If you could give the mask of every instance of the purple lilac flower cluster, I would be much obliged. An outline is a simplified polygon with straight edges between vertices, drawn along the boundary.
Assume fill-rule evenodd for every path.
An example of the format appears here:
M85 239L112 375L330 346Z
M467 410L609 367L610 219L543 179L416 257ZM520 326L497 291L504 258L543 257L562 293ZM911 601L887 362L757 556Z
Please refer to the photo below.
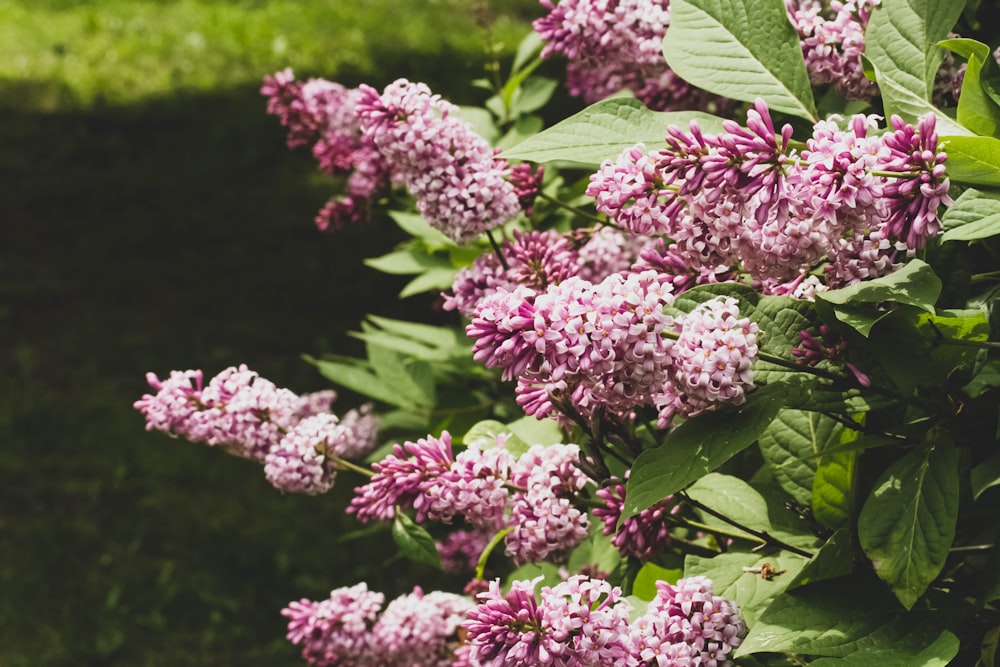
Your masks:
M741 404L745 399L745 390L753 385L750 367L757 354L756 325L745 318L739 320L735 300L719 298L702 305L679 321L663 311L674 303L672 276L650 269L637 273L616 273L597 284L573 277L540 293L521 285L509 291L502 288L482 299L466 331L473 340L473 358L489 367L501 367L503 379L517 379L517 401L528 414L541 418L553 415L562 420L568 408L587 418L596 408L625 416L641 405L655 405L660 411L660 424L668 424L675 414L694 415L720 403Z
M287 638L294 644L302 646L302 657L311 664L320 667L375 667L406 664L416 667L448 667L454 664L459 627L473 605L467 598L444 592L424 593L418 586L412 593L395 598L381 611L385 595L368 590L365 583L333 590L328 599L317 602L306 599L291 603L281 612L288 620Z
M609 484L598 489L594 495L604 503L603 507L594 508L593 514L604 522L603 534L612 537L611 541L623 557L633 556L645 563L672 543L666 516L679 512L680 505L670 496L650 507L624 520L619 527L625 503L626 491L625 482L632 471L626 470L623 480L612 480Z
M786 0L787 9L800 39L810 80L815 85L832 84L835 90L847 99L864 100L874 97L878 92L877 85L865 76L862 59L864 48L864 32L873 9L879 4L879 0L849 0L845 2L831 0L829 7L832 18L827 17L826 7L816 0Z
M458 108L433 94L426 85L399 79L380 93L366 84L354 90L320 79L296 82L290 68L266 78L260 93L268 97L268 110L289 128L288 147L310 145L321 168L329 174L346 176L343 195L332 198L321 211L316 222L321 229L337 229L348 223L367 219L372 200L395 184L406 187L416 198L419 212L434 226L459 243L468 242L487 230L514 219L523 207L530 209L542 175L522 167L513 174L511 168L470 125L458 117Z
M508 266L504 268L496 254L488 253L479 256L471 265L460 270L455 277L451 292L444 295L444 310L456 310L468 318L473 318L481 300L501 289L510 291L520 285L540 292L574 275L597 283L612 274L628 270L639 258L642 251L655 240L638 235L625 234L611 227L604 227L597 230L576 230L562 235L553 230L522 232L514 230L512 239L500 243L500 253Z
M332 175L345 177L344 193L330 199L317 216L316 223L320 230L337 230L348 224L367 220L371 200L387 190L392 179L390 165L377 151L370 137L363 135L357 113L357 105L361 96L360 89L348 89L338 83L314 78L304 82L296 81L292 69L288 68L266 78L260 92L268 98L267 112L278 116L282 125L288 127L287 146L291 148L310 146L321 170Z
M335 458L360 458L374 447L379 425L370 405L348 412L340 419L329 410L336 394L330 391L301 395L275 385L243 365L226 369L205 383L201 370L174 371L162 381L153 373L147 374L147 381L157 393L145 395L133 404L145 417L147 430L157 430L195 442L224 447L230 453L262 463L268 480L277 488L284 491L314 494L326 492L332 487L337 468Z
M562 0L557 4L550 0L540 0L549 13L533 22L534 29L545 43L541 56L547 58L558 54L568 59L566 81L570 94L583 97L587 102L595 102L621 90L629 90L650 108L661 110L700 108L723 104L723 100L687 83L668 67L662 56L661 44L668 28L670 15L667 0Z
M458 117L458 108L433 94L426 85L401 79L387 86L381 94L371 87L362 85L357 111L362 133L371 138L383 158L390 163L399 179L416 198L418 210L427 221L458 243L468 242L486 231L515 218L521 212L518 193L509 181L510 167L485 140L474 132L469 124Z
M713 276L740 267L754 280L768 284L771 293L792 293L804 274L822 261L830 260L824 278L827 287L838 287L892 271L896 252L915 251L940 232L939 207L951 204L944 165L947 154L938 150L934 116L930 113L914 127L893 116L892 131L876 136L877 116L854 115L842 126L840 117L817 123L803 151L790 148L791 126L775 129L767 107L760 99L748 113L746 126L725 120L723 134L704 134L695 121L686 132L674 126L668 127L667 148L647 153L640 146L626 151L615 161L606 161L592 178L587 191L600 211L631 233L667 235L673 242L665 248L688 265Z
M492 531L510 527L506 539L506 551L517 563L561 560L586 537L589 527L588 515L573 504L572 499L587 483L587 477L573 464L580 458L577 445L534 446L517 458L504 445L507 436L499 436L493 446L470 446L455 455L450 434L446 430L441 435L395 445L393 453L372 466L375 473L368 483L357 488L348 510L363 521L392 519L398 509L414 509L418 521L431 520L449 523L459 516L468 526Z
M523 665L620 665L630 667L650 667L710 665L730 665L732 650L739 646L747 630L735 602L713 595L710 581L703 577L683 578L673 585L657 581L657 595L649 604L645 614L630 622L631 604L622 597L621 590L601 580L578 575L552 587L544 586L536 595L538 581L514 581L506 595L495 580L487 591L478 595L479 604L468 612L468 620L464 622L469 650L467 666L516 667Z

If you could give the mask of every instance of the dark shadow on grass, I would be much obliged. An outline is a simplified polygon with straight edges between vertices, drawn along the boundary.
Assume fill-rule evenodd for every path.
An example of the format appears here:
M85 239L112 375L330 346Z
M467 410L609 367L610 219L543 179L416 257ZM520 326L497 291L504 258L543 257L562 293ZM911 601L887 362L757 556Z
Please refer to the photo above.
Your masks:
M203 367L208 375L243 361L280 385L302 392L324 388L327 383L298 358L301 353L358 352L359 344L345 335L368 312L407 317L427 316L429 300L397 301L400 284L362 266L362 258L386 252L401 237L392 225L351 229L337 236L318 234L311 220L330 192L308 155L286 151L283 132L252 88L87 112L40 114L0 111L0 175L5 189L0 267L0 324L4 351L0 388L0 665L300 665L296 650L285 642L280 610L290 599L323 597L333 587L366 581L392 596L419 582L433 588L438 575L408 563L388 562L395 552L386 533L339 545L338 536L360 526L341 511L357 479L343 475L333 497L281 496L267 484L259 466L204 447L146 432L131 403L145 391L144 372Z

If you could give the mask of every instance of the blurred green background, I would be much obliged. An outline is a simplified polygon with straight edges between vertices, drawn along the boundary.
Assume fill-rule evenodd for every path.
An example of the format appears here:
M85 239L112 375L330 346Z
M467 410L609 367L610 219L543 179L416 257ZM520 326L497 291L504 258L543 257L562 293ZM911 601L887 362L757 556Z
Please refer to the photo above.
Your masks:
M390 224L354 228L335 236L318 234L311 220L331 191L308 154L286 151L283 132L257 92L263 75L291 65L297 73L380 87L400 76L424 81L457 103L481 103L483 94L467 84L482 73L492 43L506 60L540 11L536 0L356 0L261 1L164 0L0 0L0 350L0 666L97 665L298 665L298 650L286 643L280 610L290 599L323 597L331 588L363 581L391 596L439 579L427 569L393 560L384 533L341 542L358 525L341 511L354 481L345 476L332 497L281 496L267 484L258 465L145 430L131 403L146 391L144 372L203 367L207 376L242 362L279 384L301 393L328 386L298 355L360 350L346 334L367 313L425 317L429 300L396 301L400 285L362 266L361 258L384 253L399 239ZM489 35L483 27L483 8L491 10ZM338 410L357 399L345 396Z

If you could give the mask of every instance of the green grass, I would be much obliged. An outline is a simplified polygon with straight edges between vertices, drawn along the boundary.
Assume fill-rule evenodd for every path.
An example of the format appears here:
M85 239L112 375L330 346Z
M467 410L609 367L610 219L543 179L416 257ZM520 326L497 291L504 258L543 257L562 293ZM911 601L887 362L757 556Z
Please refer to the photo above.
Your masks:
M207 91L259 80L262 74L288 66L305 73L352 79L374 73L392 76L406 74L388 68L405 68L414 54L460 58L457 68L462 70L470 60L478 59L486 44L467 0L421 0L413 3L394 0L307 1L287 0L165 0L157 1L125 0L0 0L0 84L19 93L3 98L2 105L53 109L76 105L129 103L149 97L183 91ZM533 14L536 3L528 1L498 2L487 3L496 8L492 39L512 47L525 32L525 19Z
M146 432L131 404L145 391L144 372L203 367L208 374L243 361L279 384L304 393L327 385L298 355L358 351L358 342L345 335L368 312L403 317L428 317L428 299L396 300L400 284L362 266L361 258L387 251L400 237L386 221L333 236L316 233L311 219L330 191L307 154L287 152L277 120L266 115L257 89L262 75L286 65L351 82L386 83L400 74L429 81L435 89L461 102L476 101L465 81L482 73L485 42L462 2L131 2L0 2L0 180L5 195L0 261L0 445L0 666L302 665L287 641L279 609L291 599L322 596L333 587L366 581L393 596L418 583L432 588L442 582L435 572L394 559L387 535L377 534L345 544L338 537L359 527L341 511L355 481L345 475L331 497L281 496L266 483L259 467L205 447ZM496 35L512 49L535 2L500 2L493 7L512 12L497 22ZM273 53L278 35L289 43L285 55ZM184 36L204 35L200 53Z

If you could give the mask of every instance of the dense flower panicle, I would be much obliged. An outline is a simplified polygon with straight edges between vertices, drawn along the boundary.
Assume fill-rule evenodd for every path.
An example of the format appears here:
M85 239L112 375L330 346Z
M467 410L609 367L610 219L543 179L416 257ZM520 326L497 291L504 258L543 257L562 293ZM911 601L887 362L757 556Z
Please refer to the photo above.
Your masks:
M379 418L374 413L374 404L368 403L357 409L352 409L342 415L339 422L340 435L338 449L335 453L344 458L356 459L366 456L375 448L381 425Z
M708 268L700 262L693 264L687 255L678 251L676 243L672 243L668 246L663 238L657 238L641 250L638 259L631 265L631 270L637 273L648 270L654 270L661 274L669 276L674 296L678 295L697 285L725 282L733 279L735 275L731 268L724 265Z
M450 434L444 430L439 438L429 437L394 445L392 454L371 466L375 473L368 483L355 489L355 495L346 511L355 514L363 523L374 519L389 520L394 517L396 506L417 508L417 520L421 521L428 517L427 507L430 500L427 495L427 490L437 483L439 477L450 469L454 459Z
M448 667L452 664L454 647L458 640L457 633L467 611L473 607L472 602L463 596L442 592L425 593L417 586L412 593L398 597L389 603L372 629L370 640L373 665L411 665L415 667Z
M574 666L622 665L627 657L628 616L631 606L623 599L621 589L601 579L593 579L584 575L575 575L554 586L543 588L540 595L543 614L553 638L558 639L564 645L562 658L554 664Z
M595 199L595 207L624 229L634 234L670 234L672 230L670 213L667 206L672 198L672 191L666 188L656 162L643 145L639 144L622 152L616 160L605 160L597 173L593 174L585 194Z
M946 153L938 150L938 136L935 129L936 119L934 113L928 113L915 128L894 115L890 120L895 131L886 135L883 141L891 153L884 168L910 177L895 178L884 187L883 194L887 201L888 213L885 230L890 239L904 241L909 249L921 249L928 238L936 236L940 231L939 207L954 203L948 194L951 182L945 174Z
M628 664L655 667L666 665L716 665L720 667L732 664L732 651L740 645L747 632L747 628L739 613L736 603L713 594L711 581L701 575L679 580L673 585L660 581L656 583L657 595L650 603L646 613L631 623L628 643L631 659Z
M878 86L865 76L862 55L864 51L864 33L872 10L879 4L879 0L850 0L846 2L831 0L830 7L834 14L832 18L825 18L822 4L814 0L788 0L787 6L790 17L799 35L810 81L815 85L830 84L848 100L868 100L878 93Z
M369 86L361 86L362 95L357 108L363 134L370 138L380 154L393 168L395 177L416 197L418 210L427 221L458 243L464 243L476 238L483 232L517 217L521 207L514 186L507 180L511 168L469 125L458 117L458 108L433 94L426 85L401 79L386 87L381 94Z
M368 657L371 652L370 633L384 600L384 594L368 591L366 583L361 583L351 587L340 588L331 592L330 598L316 603L307 599L291 603L280 613L289 619L287 637L293 644L302 645L302 657L311 664L320 667L361 667L369 664Z
M721 104L721 100L689 85L668 68L662 56L661 45L669 24L668 0L562 0L557 4L549 0L542 0L541 4L550 12L533 23L534 29L545 43L542 54L545 59L560 54L568 59L566 85L571 95L582 96L588 102L595 102L621 90L631 90L637 98L651 108L662 110L692 108L706 108L711 104Z
M593 509L593 514L604 522L603 535L612 536L612 542L623 557L634 556L644 563L671 544L671 537L665 515L676 512L679 506L669 497L633 516L626 519L619 529L618 525L624 506L626 488L623 482L614 481L609 485L598 489L595 494L599 500L604 501L604 506ZM626 471L624 478L628 478L630 471Z
M824 283L833 290L858 283L865 280L871 280L891 273L902 265L896 260L906 256L907 248L903 242L892 242L885 236L885 232L876 229L868 233L861 232L852 234L842 239L830 251L832 261L824 267Z
M146 430L158 430L176 437L191 439L188 428L194 416L203 407L200 399L203 386L203 374L201 370L175 371L170 372L169 377L161 381L156 374L150 372L146 374L147 383L156 390L156 394L146 394L134 403L134 408L142 412L146 420Z
M509 493L506 487L511 468L514 464L514 456L501 445L489 447L470 446L456 456L449 470L441 474L436 483L429 484L425 494L428 499L427 512L438 520L449 522L454 515L461 515L470 526L498 529L503 523L509 497Z
M738 405L745 401L746 391L753 386L752 366L758 351L756 337L759 327L747 318L739 318L738 302L733 297L718 297L699 305L683 319L679 336L673 348L675 360L674 372L659 401L661 423L669 423L676 413L691 417L722 403Z
M564 650L560 640L552 637L535 595L535 588L540 578L533 581L514 580L506 594L502 592L499 580L490 581L489 590L478 595L478 604L467 612L467 620L461 625L465 630L471 664L483 667L523 667L552 664Z
M328 459L328 454L338 455L343 435L339 420L334 414L319 414L302 420L274 447L265 456L265 477L277 488L284 491L313 494L324 493L333 487L337 467Z

